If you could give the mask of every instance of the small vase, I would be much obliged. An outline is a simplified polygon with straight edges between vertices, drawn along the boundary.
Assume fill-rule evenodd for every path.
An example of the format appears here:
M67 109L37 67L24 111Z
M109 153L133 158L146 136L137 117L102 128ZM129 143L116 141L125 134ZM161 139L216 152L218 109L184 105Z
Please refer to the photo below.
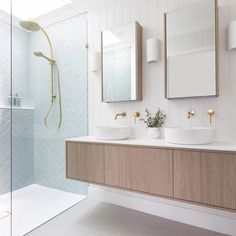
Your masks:
M158 128L148 127L147 130L147 134L148 138L155 139L161 138L160 137L161 135L160 128Z

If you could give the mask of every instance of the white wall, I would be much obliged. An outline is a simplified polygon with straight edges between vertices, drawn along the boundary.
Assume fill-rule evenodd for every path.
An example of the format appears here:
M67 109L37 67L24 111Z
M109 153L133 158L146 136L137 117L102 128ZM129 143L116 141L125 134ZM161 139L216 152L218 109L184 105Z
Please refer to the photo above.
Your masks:
M152 108L161 107L168 115L168 119L165 126L205 125L209 125L209 120L207 114L208 107L216 110L216 115L213 120L213 127L216 127L216 139L221 140L236 142L236 126L235 122L236 116L236 52L230 52L226 51L226 32L227 26L231 19L236 19L236 0L219 0L219 19L220 79L220 97L171 100L164 99L164 61L162 56L162 63L147 64L145 60L146 56L146 40L151 37L159 37L163 43L164 35L164 27L163 16L164 12L187 6L201 0L107 0L105 3L90 9L88 14L89 20L89 36L90 54L93 51L100 51L100 31L104 29L111 28L137 20L143 27L143 96L144 98L142 102L128 102L111 104L101 103L101 74L94 74L89 69L89 91L90 95L89 108L89 116L90 134L94 134L94 128L96 124L105 123L113 123L115 112L126 111L128 116L124 119L116 120L117 124L131 124L136 128L133 132L134 135L142 136L145 135L145 129L143 124L139 122L135 125L133 121L132 112L137 111L144 112L145 107ZM194 109L197 115L191 120L186 119L186 114L189 109Z
M145 136L145 127L140 121L135 125L133 120L132 113L136 111L144 112L145 107L152 108L161 107L169 115L165 126L205 125L209 125L209 119L207 115L208 108L213 108L216 112L212 126L216 128L215 139L236 142L236 52L228 52L226 43L227 35L227 26L231 19L236 19L236 0L219 0L219 50L220 56L219 60L220 68L220 97L171 100L164 99L164 61L162 56L162 63L147 64L145 59L146 57L146 40L151 37L157 37L162 40L163 46L164 34L164 25L163 16L164 12L190 5L201 0L107 0L103 5L92 8L88 10L89 24L89 32L90 58L93 51L100 51L101 40L100 35L101 30L114 27L137 20L143 27L143 96L144 98L142 102L130 102L107 104L101 102L101 74L93 74L89 68L89 133L94 135L94 129L97 124L102 123L113 123L115 113L123 111L127 112L128 118L116 120L117 124L132 124L134 128L133 135L141 136ZM163 199L153 198L149 196L137 196L131 193L107 188L89 186L89 196L96 199L127 207L168 218L174 220L225 233L235 235L236 214L228 215L221 211L214 212L214 210L202 207L188 205ZM186 114L189 109L194 109L196 113L195 117L189 121L186 117ZM161 205L157 202L161 200Z

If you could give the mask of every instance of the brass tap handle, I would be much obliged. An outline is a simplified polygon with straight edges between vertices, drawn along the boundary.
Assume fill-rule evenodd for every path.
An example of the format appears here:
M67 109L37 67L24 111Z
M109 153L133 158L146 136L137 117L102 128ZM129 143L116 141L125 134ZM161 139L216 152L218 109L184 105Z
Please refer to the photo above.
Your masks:
M215 111L212 109L208 109L208 113L210 120L210 124L212 124L212 117L215 115Z
M187 117L189 119L195 115L195 111L194 110L190 110L189 112L188 110Z
M135 124L136 124L136 120L139 116L140 118L140 112L134 112L133 115Z
M125 117L126 116L126 112L120 112L122 113L117 113L115 116L115 120L117 120L118 116Z

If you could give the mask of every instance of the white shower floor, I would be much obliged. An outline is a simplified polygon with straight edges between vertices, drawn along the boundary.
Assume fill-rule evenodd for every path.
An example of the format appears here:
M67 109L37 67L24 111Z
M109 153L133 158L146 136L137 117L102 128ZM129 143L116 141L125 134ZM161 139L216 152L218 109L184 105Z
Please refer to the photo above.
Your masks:
M8 211L4 208L1 208L0 206L0 220L10 215L10 212Z
M13 236L22 236L39 226L61 213L79 202L86 198L85 196L81 195L74 194L37 185L31 185L24 188L17 190L13 192L13 215L12 220ZM10 194L6 194L1 196L0 197L0 209L2 213L5 217L0 220L0 236L10 236L10 216L5 214L9 209Z

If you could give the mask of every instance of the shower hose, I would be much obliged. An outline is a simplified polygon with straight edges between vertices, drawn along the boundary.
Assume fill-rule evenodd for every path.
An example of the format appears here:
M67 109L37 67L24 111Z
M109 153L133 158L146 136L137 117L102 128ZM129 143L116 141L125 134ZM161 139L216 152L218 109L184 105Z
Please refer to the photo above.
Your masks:
M60 78L59 70L58 66L56 62L55 62L51 64L51 103L48 111L45 116L44 120L44 124L46 128L51 129L58 129L61 127L62 119L62 106L61 95ZM54 78L53 67L55 67L56 71L57 89L58 96L59 114L59 119L56 127L49 127L48 122L49 114L50 116L53 107L56 101L56 96L53 95L53 91L54 85L53 87L54 82Z

